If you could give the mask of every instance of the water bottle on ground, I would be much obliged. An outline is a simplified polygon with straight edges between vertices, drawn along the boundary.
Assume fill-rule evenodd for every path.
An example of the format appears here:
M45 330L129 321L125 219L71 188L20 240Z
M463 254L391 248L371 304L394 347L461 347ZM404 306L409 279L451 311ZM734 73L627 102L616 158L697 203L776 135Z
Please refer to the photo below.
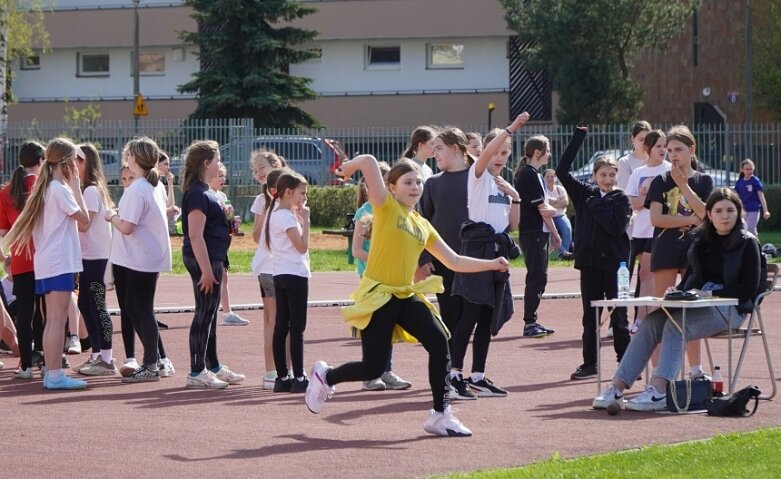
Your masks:
M617 275L618 297L619 300L628 299L631 297L630 292L630 275L626 263L622 261L618 270Z
M723 396L723 380L720 368L719 366L715 366L713 372L712 379L713 395L717 397Z

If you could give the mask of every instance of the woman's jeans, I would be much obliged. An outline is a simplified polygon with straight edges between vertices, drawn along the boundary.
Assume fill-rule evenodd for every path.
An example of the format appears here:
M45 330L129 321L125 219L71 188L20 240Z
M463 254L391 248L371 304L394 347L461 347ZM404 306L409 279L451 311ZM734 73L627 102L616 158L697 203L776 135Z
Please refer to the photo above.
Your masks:
M676 379L680 370L682 353L681 334L675 325L667 319L667 315L660 308L646 316L630 343L614 376L630 387L646 366L657 344L661 343L659 362L654 372L654 376L672 381ZM725 307L691 308L686 311L686 341L709 337L729 328L722 315L729 320L733 329L739 327L745 318L734 306ZM683 310L679 308L668 308L676 322L680 324Z
M563 215L552 218L561 238L561 245L557 252L560 254L567 253L570 249L572 241L572 228L570 220L566 215Z

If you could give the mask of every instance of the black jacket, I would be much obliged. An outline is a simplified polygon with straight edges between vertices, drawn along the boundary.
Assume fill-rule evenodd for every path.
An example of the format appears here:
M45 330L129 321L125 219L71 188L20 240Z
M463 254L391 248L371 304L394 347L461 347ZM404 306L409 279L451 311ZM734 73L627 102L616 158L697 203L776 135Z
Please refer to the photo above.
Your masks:
M572 201L576 210L574 252L576 269L591 268L616 272L621 261L629 261L630 242L626 231L631 217L631 206L628 197L623 190L617 189L608 193L603 197L598 187L577 180L569 173L572 163L585 137L585 131L577 129L556 169L556 174Z
M491 325L491 334L496 335L504 324L512 317L514 310L512 295L509 284L509 272L487 271L478 273L456 273L454 278L452 294L460 296L471 303L490 306L493 310ZM468 220L463 223L461 230L461 255L476 258L492 260L499 256L511 259L518 257L520 253L519 249L508 233L496 233L492 226L485 223Z
M725 251L722 258L713 258L723 262L723 289L713 290L713 296L739 298L738 311L743 314L750 313L753 309L755 296L764 290L767 271L762 268L762 257L758 240L746 230L745 223L741 220L741 224L734 228L728 237L724 246ZM681 290L700 289L708 280L702 277L702 269L698 252L702 248L708 247L702 228L697 228L694 232L694 240L687 253L688 267L679 287Z

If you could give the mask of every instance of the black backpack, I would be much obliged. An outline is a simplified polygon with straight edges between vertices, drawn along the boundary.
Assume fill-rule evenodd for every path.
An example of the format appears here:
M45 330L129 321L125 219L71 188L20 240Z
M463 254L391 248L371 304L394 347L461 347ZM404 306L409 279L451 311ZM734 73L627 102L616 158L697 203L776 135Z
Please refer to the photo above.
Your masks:
M732 394L719 398L713 398L707 408L707 413L709 416L730 417L743 417L753 415L757 409L761 392L755 385L750 385ZM749 412L747 405L753 397L754 403L753 409Z

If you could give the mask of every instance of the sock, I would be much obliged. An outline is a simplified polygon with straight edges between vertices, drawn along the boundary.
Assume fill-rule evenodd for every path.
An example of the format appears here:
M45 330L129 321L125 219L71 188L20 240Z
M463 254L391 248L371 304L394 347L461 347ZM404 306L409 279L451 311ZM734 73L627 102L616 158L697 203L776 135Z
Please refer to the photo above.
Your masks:
M462 371L457 369L451 369L449 376L451 378L457 378L462 377Z
M294 378L298 381L303 382L306 378L305 376L302 376Z
M103 361L107 363L108 364L110 364L113 359L113 349L109 348L110 349L103 349L100 351L100 355Z
M693 374L703 373L704 371L701 364L697 364L695 365L691 365L690 369L690 373Z
M64 374L63 370L61 369L50 369L52 370L47 370L47 373L46 373L49 378L53 380L61 378Z
M277 378L277 374L275 370L271 370L273 371L266 371L264 377L264 379L275 379Z
M98 359L99 356L100 358L100 353L98 353L92 352L90 355L90 360L94 360Z
M221 368L223 366L219 365L215 367L210 369L213 373L217 373Z
M484 372L472 372L471 374L471 378L473 382L477 382L482 380L486 377Z

